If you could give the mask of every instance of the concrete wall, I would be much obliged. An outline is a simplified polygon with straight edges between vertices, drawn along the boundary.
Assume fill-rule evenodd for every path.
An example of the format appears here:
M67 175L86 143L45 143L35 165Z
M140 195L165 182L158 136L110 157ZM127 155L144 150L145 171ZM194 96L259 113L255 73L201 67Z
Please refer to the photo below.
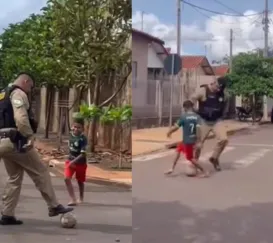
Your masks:
M214 76L206 75L202 67L196 67L198 68L190 69L183 69L182 76L183 90L184 98L187 99L195 92L197 88L204 84L208 84L215 80L216 77Z
M60 100L60 91L56 90L55 91L54 98L52 104L52 113L50 119L50 124L49 131L55 133L59 132L60 114L60 106L65 107L63 106L68 107L67 106L71 107L75 100L77 94L76 89L71 88L69 91L69 100ZM39 102L34 102L40 105L38 106L36 105L35 109L35 113L40 114L37 118L39 122L39 127L38 129L40 132L44 132L46 127L47 111L47 91L46 87L42 87L40 90L40 95L39 97L37 96L38 99L40 99ZM72 115L75 111L77 107L74 108L69 111L70 121L72 120Z
M147 97L147 80L148 72L147 74L148 62L148 47L149 41L146 39L138 35L133 33L132 38L132 62L136 62L137 64L137 71L136 80L133 80L132 89L132 102L133 108L145 105Z

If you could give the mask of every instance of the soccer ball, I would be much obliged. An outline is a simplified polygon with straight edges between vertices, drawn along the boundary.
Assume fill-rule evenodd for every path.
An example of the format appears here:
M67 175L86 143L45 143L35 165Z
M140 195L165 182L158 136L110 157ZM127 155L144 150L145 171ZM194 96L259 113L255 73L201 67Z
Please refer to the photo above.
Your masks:
M74 228L76 226L77 222L75 215L71 213L65 213L67 214L63 214L60 219L61 225L64 228Z
M186 176L191 177L192 177L196 176L197 172L195 167L191 164L187 163L186 165L185 163L185 172Z

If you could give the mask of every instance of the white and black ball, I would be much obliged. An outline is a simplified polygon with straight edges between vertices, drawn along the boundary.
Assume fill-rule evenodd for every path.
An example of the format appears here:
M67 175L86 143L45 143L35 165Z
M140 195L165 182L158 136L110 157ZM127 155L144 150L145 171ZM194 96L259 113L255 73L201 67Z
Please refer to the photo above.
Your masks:
M75 228L77 224L76 216L72 213L68 213L61 215L60 221L61 225L61 227L66 228Z
M185 169L185 175L189 177L195 177L197 175L197 171L194 165L190 164L191 163L186 163L185 166L184 171Z

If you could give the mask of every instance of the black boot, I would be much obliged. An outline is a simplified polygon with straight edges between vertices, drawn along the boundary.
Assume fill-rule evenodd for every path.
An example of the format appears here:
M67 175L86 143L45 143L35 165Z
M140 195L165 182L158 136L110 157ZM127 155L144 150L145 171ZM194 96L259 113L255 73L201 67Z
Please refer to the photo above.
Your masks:
M53 208L49 208L49 217L52 217L57 216L61 214L65 214L74 210L73 208L66 208L62 205L61 204L59 205L58 206Z
M17 219L13 216L8 216L2 215L1 219L0 220L0 225L22 225L23 223L23 221Z
M215 170L217 171L221 171L221 166L220 168L219 160L212 157L209 159L210 163L212 163L212 165L213 165Z

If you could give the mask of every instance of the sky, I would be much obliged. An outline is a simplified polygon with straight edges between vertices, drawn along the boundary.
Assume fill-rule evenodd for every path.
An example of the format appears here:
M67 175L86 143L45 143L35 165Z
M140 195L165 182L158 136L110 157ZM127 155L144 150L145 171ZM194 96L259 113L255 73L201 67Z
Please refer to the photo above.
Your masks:
M38 13L42 7L46 5L47 0L9 0L5 1L3 0L1 1L0 2L0 10L1 8L0 15L0 33L4 31L2 30L7 27L11 23L16 23L21 21L28 17L30 14L34 13Z
M251 0L185 0L192 4L218 12L226 15L221 15L194 8L182 2L181 19L182 26L181 29L181 48L183 54L192 55L206 55L211 60L219 60L229 53L229 48L230 30L232 27L234 34L233 49L235 54L239 52L252 50L256 48L262 48L264 44L262 19L263 21L263 14L256 14L264 11L264 0ZM132 0L133 9L132 10L132 19L134 28L141 29L142 23L141 13L143 12L143 30L165 41L165 47L172 47L172 52L176 52L176 0ZM15 23L24 19L33 13L38 13L41 8L46 5L46 0L9 0L7 1L0 1L0 33L11 23ZM269 45L273 47L273 12L269 14L270 21ZM228 15L240 14L251 15L242 17L229 16ZM269 9L273 10L273 1L269 1Z
M264 16L263 12L265 7L264 1L250 0L185 0L181 5L181 46L182 54L187 55L206 55L210 61L215 60L221 60L225 55L229 55L230 37L230 29L233 29L234 36L233 41L233 50L234 54L241 52L249 51L258 48L263 48L264 44L264 35L262 22ZM143 31L153 35L165 41L165 47L171 47L172 52L176 52L177 47L176 40L176 0L133 0L132 19L133 27L141 30L143 25ZM269 45L273 47L273 11L269 13L270 21ZM188 5L186 2L220 13L221 15L204 11ZM269 1L269 10L273 10L273 1ZM227 15L246 15L242 17L230 16ZM142 14L143 16L143 24L142 21Z

